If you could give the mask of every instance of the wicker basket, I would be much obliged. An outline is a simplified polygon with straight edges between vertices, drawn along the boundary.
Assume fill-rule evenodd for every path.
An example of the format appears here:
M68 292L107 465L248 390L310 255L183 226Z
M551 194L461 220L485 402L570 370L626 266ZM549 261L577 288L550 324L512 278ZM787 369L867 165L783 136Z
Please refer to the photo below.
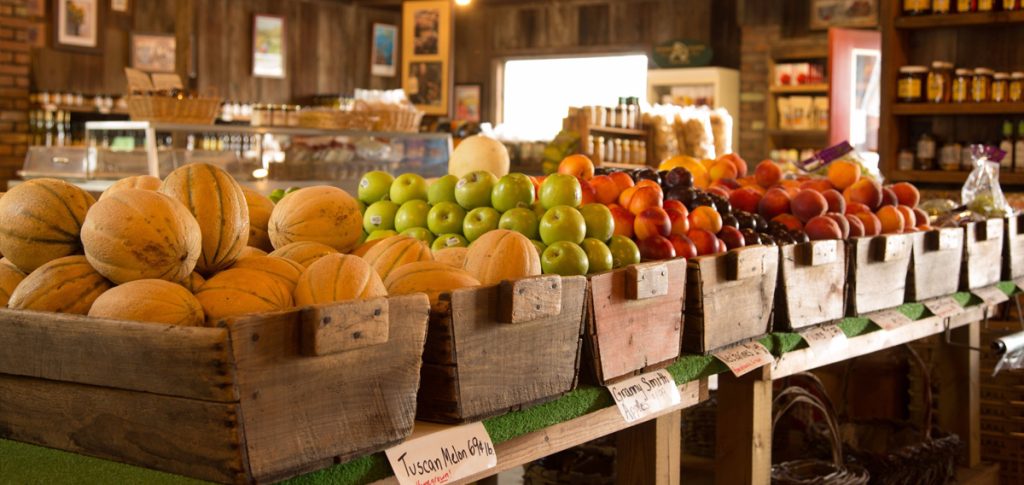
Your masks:
M404 132L413 133L418 132L424 113L418 110L400 107L397 106L392 109L371 109L368 113L376 118L374 125L374 131L393 132Z
M682 411L682 446L685 454L707 458L714 458L715 454L716 438L717 406L717 391L710 391L708 400Z
M309 128L328 130L355 131L373 131L378 118L371 113L358 111L347 111L325 108L302 109L299 113L299 126Z
M134 121L142 121L207 125L213 124L220 111L222 99L214 97L182 98L163 96L134 95L126 97L130 118Z
M535 461L524 467L523 485L610 485L615 483L615 472L616 452L614 435L609 435L594 441L580 445Z

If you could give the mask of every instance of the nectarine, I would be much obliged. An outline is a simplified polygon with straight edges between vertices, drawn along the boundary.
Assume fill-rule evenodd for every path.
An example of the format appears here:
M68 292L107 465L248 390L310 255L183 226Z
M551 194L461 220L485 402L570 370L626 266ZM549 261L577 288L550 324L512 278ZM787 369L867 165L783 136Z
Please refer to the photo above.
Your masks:
M766 219L771 219L778 215L790 212L790 197L786 191L780 188L774 188L767 191L758 204L758 213Z
M828 211L829 207L828 202L822 194L814 190L808 189L803 189L792 200L790 205L792 213L804 223L814 217L824 214Z
M865 178L858 181L844 189L843 194L848 203L855 202L863 204L871 209L876 209L881 205L883 195L881 186L873 180Z
M634 218L634 233L639 240L646 239L655 235L666 237L671 233L672 223L667 212L662 207L650 207L645 209Z
M684 206L683 211L673 207L669 207L664 209L668 216L671 224L671 233L676 234L685 235L689 230L690 226L687 212Z
M906 182L901 182L891 185L890 187L896 196L900 205L905 205L916 209L920 199L920 194L917 188L911 184Z
M608 207L613 216L614 226L613 235L621 235L632 239L634 235L634 222L635 216L623 207L616 204L610 204Z
M791 214L781 214L771 219L773 222L777 222L784 225L788 230L793 231L798 231L803 230L803 222L795 216Z
M580 178L586 180L593 178L595 168L593 162L586 155L580 154L573 154L563 159L559 164L558 169L558 173L572 175Z
M608 175L600 175L593 178L588 182L594 191L597 202L604 204L610 204L616 202L621 191L613 179Z
M782 177L782 172L780 167L770 160L763 160L755 167L754 174L755 180L757 184L765 188L770 188L779 182Z
M805 231L810 240L842 239L842 233L838 224L831 218L824 216L817 216L808 221L805 227Z
M721 216L715 209L709 206L700 206L695 208L689 215L689 220L691 228L704 229L716 235L721 229L723 224Z
M828 165L827 174L828 179L838 190L844 190L851 186L859 180L861 175L861 171L858 164L844 160L836 160Z
M623 172L612 172L609 176L615 183L618 188L620 193L625 190L635 185L633 179L627 173Z
M729 195L729 200L735 210L738 210L752 213L757 212L758 204L762 198L761 194L755 190L749 187L745 187L734 191Z
M881 234L894 234L903 232L904 224L904 218L901 212L894 206L884 206L880 208L876 214L881 224Z
M699 256L708 255L718 252L718 238L712 233L704 229L694 228L688 232L687 237L692 241L696 248Z

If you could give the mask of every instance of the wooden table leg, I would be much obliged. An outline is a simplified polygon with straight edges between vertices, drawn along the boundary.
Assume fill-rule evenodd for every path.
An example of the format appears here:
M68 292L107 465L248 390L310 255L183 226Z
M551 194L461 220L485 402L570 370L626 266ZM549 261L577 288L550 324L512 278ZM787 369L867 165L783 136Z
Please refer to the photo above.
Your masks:
M680 485L681 437L681 411L676 411L656 419L648 421L621 431L616 436L616 472L618 484L641 484Z
M715 483L723 485L745 484L766 485L770 483L771 456L772 383L768 374L768 368L764 367L738 378L728 373L719 374L718 402L716 436Z
M980 346L980 322L975 322L951 331L951 341L954 345L942 343L933 362L934 366L932 378L938 390L936 423L940 428L956 433L966 445L967 452L962 465L972 468L981 463L980 434L980 354L963 346L968 345L975 348Z

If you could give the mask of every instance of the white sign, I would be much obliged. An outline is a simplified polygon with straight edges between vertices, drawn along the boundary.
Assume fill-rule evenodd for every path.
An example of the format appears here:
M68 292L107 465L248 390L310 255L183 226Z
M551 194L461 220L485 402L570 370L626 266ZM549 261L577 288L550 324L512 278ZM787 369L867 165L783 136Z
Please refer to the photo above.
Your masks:
M754 341L737 345L711 353L717 358L729 367L734 376L738 377L764 366L774 362L774 358L768 349L759 342Z
M923 302L925 307L936 316L942 318L946 318L959 313L963 310L961 306L951 295L930 300Z
M658 370L609 385L608 389L625 421L631 423L646 417L680 404L681 398L677 385L671 375L665 370Z
M1014 281L1014 282L1018 289L1024 290L1024 278L1019 278L1015 280Z
M434 485L454 482L496 466L497 458L493 443L482 423L475 423L455 427L408 441L386 450L386 455L396 477L401 485Z
M1006 301L1010 298L1001 290L995 286L986 287L973 290L970 291L979 297L988 305L995 305Z
M880 327L886 330L891 330L914 322L901 312L895 309L887 309L867 315L869 319Z
M846 347L848 344L848 339L844 332L836 325L825 325L811 328L800 331L799 334L808 344L813 353L823 352L826 353L836 351Z

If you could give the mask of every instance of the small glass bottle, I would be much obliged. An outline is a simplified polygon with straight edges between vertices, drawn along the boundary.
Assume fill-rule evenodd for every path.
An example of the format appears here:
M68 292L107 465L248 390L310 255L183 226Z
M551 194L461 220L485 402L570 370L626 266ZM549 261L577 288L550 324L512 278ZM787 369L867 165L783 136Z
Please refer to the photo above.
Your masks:
M960 147L954 143L946 143L941 147L939 155L939 167L944 171L958 171L960 167L960 162L959 158L960 154Z
M952 0L933 0L932 5L932 13L937 14L946 14L951 13L952 7Z
M1024 100L1024 72L1013 72L1010 76L1010 80L1008 86L1008 100L1011 102L1019 102Z
M957 0L957 13L964 13L973 12L977 11L977 0Z
M976 102L989 102L991 99L991 88L993 73L991 69L980 67L974 70L974 75L972 79L971 96L971 101Z
M605 118L606 122L603 126L613 128L618 126L619 122L617 107L606 108L606 114Z
M970 100L971 92L971 86L973 74L972 70L963 68L959 69L956 69L953 82L952 97L952 101L955 103L964 103Z
M914 168L914 153L907 149L902 149L899 153L897 161L897 169L900 171L912 171Z
M952 95L953 63L942 61L934 61L929 72L927 80L927 101L933 103L948 103Z
M934 138L930 135L925 133L922 134L917 143L916 161L918 170L933 170L935 167L936 145Z
M991 89L991 101L999 103L1008 101L1008 94L1009 74L1005 73L994 73Z
M902 11L904 15L923 15L931 13L932 9L931 0L902 0Z
M977 10L981 12L989 12L994 10L995 6L995 0L976 0L977 6Z
M899 69L898 90L898 101L906 103L916 103L924 100L924 86L928 72L927 68L923 66L904 66Z
M604 137L598 136L594 137L593 144L593 150L594 156L597 162L603 163L606 161L605 142Z
M1002 10L1007 11L1013 11L1022 9L1022 4L1021 0L1002 0L1001 2Z

